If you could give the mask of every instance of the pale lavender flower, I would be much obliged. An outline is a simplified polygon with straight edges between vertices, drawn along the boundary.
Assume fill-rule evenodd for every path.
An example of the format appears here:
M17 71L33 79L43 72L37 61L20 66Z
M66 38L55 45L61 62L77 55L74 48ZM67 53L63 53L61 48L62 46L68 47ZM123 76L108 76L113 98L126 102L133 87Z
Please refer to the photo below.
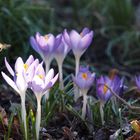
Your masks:
M32 47L36 52L40 54L42 58L45 63L46 67L46 72L50 71L49 70L50 64L54 56L54 52L53 54L55 47L55 38L53 34L48 34L44 36L43 36L39 33L37 32L34 38L32 35L30 38L30 43ZM58 42L59 44L59 41Z
M26 91L28 87L28 83L27 83L26 79L31 79L31 75L30 77L31 72L28 72L33 70L33 67L32 67L37 61L38 60L34 61L34 59L32 55L27 59L28 60L24 63L21 57L18 57L15 64L15 70L13 70L7 61L5 57L5 64L7 69L12 76L13 78L13 80L9 77L3 72L2 73L3 78L4 78L9 85L20 95L21 99L21 104L22 110L21 108L22 114L22 120L24 123L25 132L25 136L27 139L26 123L26 116L25 99Z
M73 78L74 81L77 86L82 90L89 90L89 89L92 85L94 81L95 77L95 73L91 73L89 70L89 67L80 67L79 73L78 73L76 77Z
M54 51L54 56L57 62L59 71L59 78L60 88L62 91L64 87L63 82L63 72L62 68L63 62L66 56L71 49L71 47L66 44L62 35L63 34L60 34L56 36L56 41L55 45L56 47Z
M58 78L58 73L54 78L54 70L52 69L47 73L46 74L43 68L42 64L43 63L39 64L35 71L35 73L32 79L33 80L29 82L29 88L31 88L35 95L37 100L37 106L36 121L36 136L38 140L39 138L39 131L40 127L41 115L41 101L42 97L47 91L49 89L53 86Z
M78 87L79 87L81 95L83 96L83 104L82 113L82 117L84 120L86 113L87 98L87 93L89 89L92 85L95 79L95 73L92 73L90 72L88 67L80 67L80 70L76 77L73 77L73 80Z
M65 28L63 35L65 40L65 41L68 45L68 46L72 47L72 50L74 54L76 61L76 68L75 75L76 77L79 71L79 64L80 58L82 55L84 53L91 43L93 38L93 31L89 30L88 28L84 28L81 33L79 33L75 30L72 30L69 34Z

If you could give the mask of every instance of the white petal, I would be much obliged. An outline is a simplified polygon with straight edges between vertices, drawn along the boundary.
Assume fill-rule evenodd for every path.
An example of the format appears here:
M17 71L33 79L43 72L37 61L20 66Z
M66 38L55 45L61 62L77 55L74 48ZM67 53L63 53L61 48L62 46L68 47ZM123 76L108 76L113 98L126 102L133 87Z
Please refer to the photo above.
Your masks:
M26 91L28 86L26 81L23 75L24 74L18 74L15 82L18 88L21 93L25 93Z
M15 72L20 73L24 70L24 63L21 57L18 57L15 64Z
M53 77L54 75L54 70L52 69L51 68L47 74L46 73L45 81L45 85L47 85Z
M1 72L3 77L6 81L16 92L20 94L20 92L17 87L14 81L12 80L10 80L12 79L8 77L5 73Z
M7 61L7 60L5 56L5 63L6 67L11 75L14 76L14 71L13 70Z

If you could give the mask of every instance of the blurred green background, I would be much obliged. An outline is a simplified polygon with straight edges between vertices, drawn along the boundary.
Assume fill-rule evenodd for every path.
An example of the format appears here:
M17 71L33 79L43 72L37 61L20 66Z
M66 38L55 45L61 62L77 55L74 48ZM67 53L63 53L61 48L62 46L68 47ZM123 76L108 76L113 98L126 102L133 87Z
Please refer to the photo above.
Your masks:
M129 73L135 73L140 71L140 4L139 0L75 0L0 0L0 42L3 43L11 44L10 48L2 51L0 57L0 62L2 71L3 69L3 60L4 56L8 57L9 61L14 64L15 59L20 55L24 60L31 54L39 58L39 56L31 47L29 43L29 36L34 35L37 31L43 34L47 34L51 32L56 35L61 32L66 28L69 30L74 29L81 31L83 27L88 27L94 31L94 38L91 46L86 52L82 58L82 62L86 64L87 63L94 68L98 69L102 72L105 72L112 68L116 68ZM65 64L69 67L71 66L71 62L74 66L74 57L68 57Z

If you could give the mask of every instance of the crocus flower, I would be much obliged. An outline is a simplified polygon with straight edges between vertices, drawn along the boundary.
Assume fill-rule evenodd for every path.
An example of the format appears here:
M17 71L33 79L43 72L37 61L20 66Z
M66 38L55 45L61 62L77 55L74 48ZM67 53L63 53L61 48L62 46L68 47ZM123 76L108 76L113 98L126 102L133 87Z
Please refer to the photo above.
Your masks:
M45 63L46 68L46 72L50 71L49 70L50 64L53 58L54 54L53 54L55 43L55 38L53 34L48 34L44 36L43 36L39 33L37 32L34 38L32 35L30 38L30 43L32 47L36 52L40 54L42 58ZM58 41L57 41L58 43L60 42Z
M91 31L87 28L84 28L81 33L76 32L78 31L73 30L68 34L67 30L65 28L64 33L64 38L66 42L68 45L68 46L72 47L72 50L74 54L75 58L76 66L75 75L76 77L79 71L79 64L80 58L82 55L86 50L88 48L92 41L93 35L93 31Z
M89 89L92 85L94 81L95 77L95 73L92 73L90 72L88 67L80 67L79 73L78 73L76 77L73 77L73 80L78 87L79 87L81 94L83 97L83 102L82 115L83 120L85 117L86 111L87 97L87 93Z
M33 80L29 82L29 88L31 88L35 95L37 100L37 106L36 121L36 134L37 140L39 139L39 131L40 127L41 115L41 101L42 97L47 91L49 89L52 87L58 78L58 73L54 78L54 70L52 69L47 73L45 73L45 72L42 65L44 63L40 63L42 64L39 64L35 71L35 73L32 79Z
M28 60L24 63L21 57L18 57L15 64L15 71L13 70L7 61L5 57L5 64L7 69L12 76L13 78L13 80L9 77L3 72L2 73L3 78L4 78L9 85L20 95L21 99L21 106L22 110L21 108L22 114L22 121L24 122L25 136L27 140L26 120L26 116L25 99L26 92L28 85L26 79L31 79L31 75L30 77L31 72L28 72L34 68L32 67L37 61L34 62L34 59L32 55L27 59Z
M54 56L57 62L59 71L59 77L60 89L64 90L62 89L64 88L63 81L63 72L62 68L63 62L66 56L70 50L71 49L70 46L68 46L65 42L63 37L62 34L60 34L56 36L56 45L55 43L56 49L54 51Z
M137 76L135 76L135 79L136 85L140 91L140 75Z
M104 113L103 111L104 105L106 102L107 101L112 97L112 93L111 93L110 89L119 95L122 93L123 85L123 79L119 78L116 74L113 78L111 77L105 76L101 76L101 77L97 79L97 97L99 98L100 102L100 112L101 116L102 124L104 124Z

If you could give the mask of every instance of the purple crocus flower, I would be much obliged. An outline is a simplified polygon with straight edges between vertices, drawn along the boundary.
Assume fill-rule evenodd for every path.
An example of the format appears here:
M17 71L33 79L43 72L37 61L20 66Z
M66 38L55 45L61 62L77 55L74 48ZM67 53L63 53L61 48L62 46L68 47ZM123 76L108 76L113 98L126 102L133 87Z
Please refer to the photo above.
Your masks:
M53 34L48 34L44 36L43 36L39 33L37 32L34 38L32 35L30 38L30 43L32 47L36 52L40 54L45 63L46 67L46 72L50 71L49 70L50 64L53 58L54 54L53 52L55 47L55 38ZM59 45L59 40L57 42Z
M78 73L76 77L73 78L74 81L77 86L82 90L89 90L89 89L92 85L94 81L95 77L95 73L91 73L89 70L89 67L80 67L79 73Z
M124 81L124 78L121 79L119 76L115 75L112 80L110 77L106 76L101 76L101 77L97 79L97 95L99 99L105 102L110 99L112 95L111 91L106 87L108 86L110 88L119 95L122 94L122 93L124 89L124 83L123 85Z
M63 72L62 68L63 62L66 56L71 49L70 46L68 46L65 42L63 37L62 34L60 34L56 36L56 44L55 42L56 49L54 51L54 56L57 62L58 66L59 74L59 78L60 88L62 91L64 87L63 82Z
M140 75L137 76L135 76L135 81L136 85L140 91Z
M18 57L15 64L15 70L13 70L7 61L5 57L5 64L7 69L12 76L13 78L13 80L9 77L3 72L2 73L3 78L4 78L9 85L19 94L21 98L21 102L22 120L24 123L25 132L25 136L27 139L26 123L26 116L25 99L26 91L28 87L28 83L27 83L26 79L31 79L32 76L30 76L31 72L32 71L34 67L33 66L36 62L37 64L37 59L35 62L33 57L32 55L27 59L28 60L24 63L21 57Z
M109 100L112 96L112 94L110 90L111 89L113 91L119 95L121 95L124 89L124 85L123 84L124 80L122 77L122 79L117 76L118 75L114 75L110 77L106 76L101 76L101 77L97 79L97 95L100 101L100 112L101 116L102 124L104 124L104 112L103 110L105 102ZM113 101L116 105L116 98L111 98L115 100L112 100L112 103ZM110 88L109 90L108 87Z
M91 43L93 38L93 31L91 31L87 28L84 28L81 33L79 33L75 30L73 30L68 34L67 30L65 29L63 34L65 41L68 45L68 46L72 47L72 50L74 54L76 62L76 68L75 75L76 77L79 71L79 64L80 58L82 55L84 53Z
M29 82L29 88L31 88L35 95L37 100L37 106L36 121L36 136L38 140L39 138L39 131L40 127L41 115L41 101L42 97L47 91L49 89L53 86L58 78L58 73L54 78L54 70L52 69L47 73L46 74L42 65L44 63L42 63L38 65L35 71L34 75L32 79L33 80Z
M80 67L80 70L76 77L73 77L73 80L78 87L79 87L81 95L83 96L83 104L82 113L82 117L84 120L86 113L87 97L87 93L89 89L92 85L94 81L95 77L95 73L91 73L89 70L89 67Z
M84 53L91 43L92 41L93 35L93 31L91 31L87 28L84 28L80 34L75 30L73 30L68 34L67 30L65 28L64 33L64 38L67 44L72 47L73 52L75 56L79 55L80 56Z
M101 77L97 79L97 94L98 98L104 102L108 101L111 97L112 95L112 94L108 88L107 87L107 86L113 90L114 86L114 82L107 76L101 76Z

